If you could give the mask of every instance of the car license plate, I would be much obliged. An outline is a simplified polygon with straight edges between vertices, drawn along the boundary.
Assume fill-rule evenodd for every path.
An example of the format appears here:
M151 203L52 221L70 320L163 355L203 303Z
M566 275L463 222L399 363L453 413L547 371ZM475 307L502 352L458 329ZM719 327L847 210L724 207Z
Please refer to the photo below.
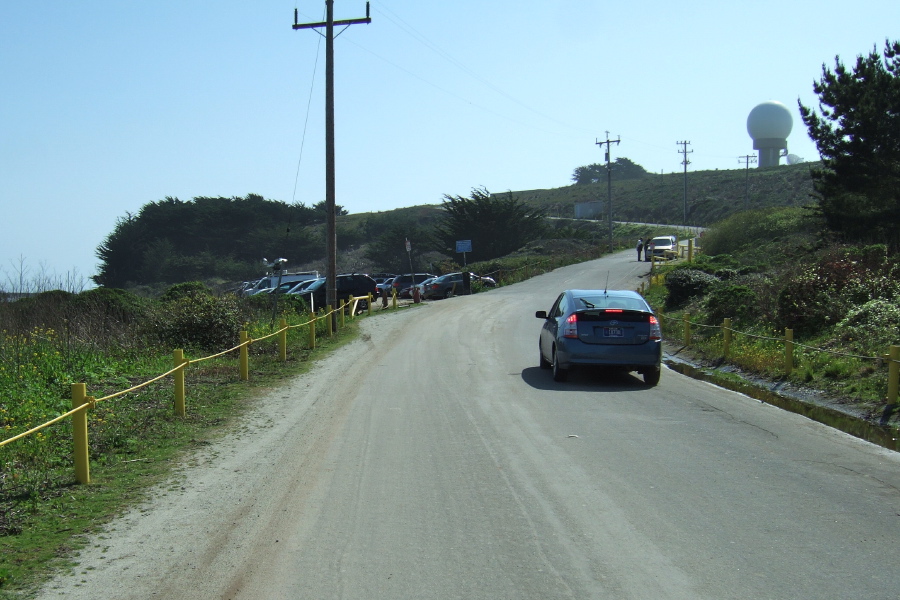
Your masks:
M603 333L604 337L624 337L624 333L623 328L619 327L603 327Z

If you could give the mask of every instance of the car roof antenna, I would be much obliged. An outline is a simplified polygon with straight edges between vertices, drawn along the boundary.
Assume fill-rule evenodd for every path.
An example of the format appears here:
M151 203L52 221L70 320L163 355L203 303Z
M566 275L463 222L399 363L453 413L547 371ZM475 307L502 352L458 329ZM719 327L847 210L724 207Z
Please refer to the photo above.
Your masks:
M607 295L608 285L608 281L610 273L610 272L608 269L606 281L604 288L604 295Z

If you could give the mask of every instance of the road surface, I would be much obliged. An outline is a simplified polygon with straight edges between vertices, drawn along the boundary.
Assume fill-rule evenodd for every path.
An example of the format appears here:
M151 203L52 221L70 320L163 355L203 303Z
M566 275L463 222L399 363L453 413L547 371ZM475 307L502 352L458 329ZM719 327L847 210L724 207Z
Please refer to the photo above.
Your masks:
M635 375L610 378L574 371L567 383L556 383L538 365L536 310L547 309L561 289L575 287L635 288L649 268L628 251L474 296L454 298L364 320L363 339L343 348L308 374L265 397L237 433L199 453L147 503L118 520L80 555L80 567L49 582L39 597L77 599L455 599L837 599L896 600L900 595L900 463L898 455L758 401L664 370L659 387L649 388Z

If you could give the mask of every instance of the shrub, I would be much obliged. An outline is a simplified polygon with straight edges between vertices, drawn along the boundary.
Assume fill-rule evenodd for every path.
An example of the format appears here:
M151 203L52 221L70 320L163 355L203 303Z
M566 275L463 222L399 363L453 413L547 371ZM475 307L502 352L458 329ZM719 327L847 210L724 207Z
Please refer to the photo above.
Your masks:
M732 318L734 324L757 320L758 314L756 307L758 298L756 292L746 285L735 285L723 283L712 288L705 300L708 318L711 323L722 323L725 318Z
M682 305L694 297L703 295L718 281L716 277L698 269L688 268L677 268L666 275L666 286L668 293L666 302L667 308L674 308Z
M153 329L159 342L171 348L191 348L207 351L216 351L229 348L237 342L243 321L239 301L235 296L227 295L219 298L209 294L198 294L193 296L187 295L164 303L160 312L154 320Z
M837 333L843 341L862 351L883 351L886 346L900 344L900 298L889 300L877 298L867 302L861 306L850 310L846 317L839 322L836 328Z
M160 299L165 302L176 300L187 297L194 297L202 295L212 295L212 290L202 282L195 281L176 284L168 288Z

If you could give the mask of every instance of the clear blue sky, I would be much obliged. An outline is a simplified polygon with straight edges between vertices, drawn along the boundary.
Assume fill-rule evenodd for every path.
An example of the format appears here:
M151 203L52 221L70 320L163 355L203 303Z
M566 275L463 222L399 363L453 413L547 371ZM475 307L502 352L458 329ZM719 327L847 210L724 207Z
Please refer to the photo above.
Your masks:
M846 63L898 36L900 5L896 0L785 2L538 0L375 0L371 5L372 25L353 25L336 38L336 133L337 203L354 213L441 202L443 194L466 195L476 186L499 192L567 186L576 167L604 160L596 139L621 136L612 157L627 157L653 172L682 171L678 140L690 140L689 170L742 168L737 157L753 153L745 118L762 101L779 100L795 113L788 151L812 161L819 157L797 113L797 100L816 106L812 85L838 54ZM312 30L291 30L295 6L303 23L324 20L325 0L34 1L6 0L0 19L0 288L7 288L24 264L30 276L87 277L96 272L95 250L120 218L164 197L261 195L269 199L311 204L324 200L324 40ZM365 0L335 0L335 19L364 17Z

